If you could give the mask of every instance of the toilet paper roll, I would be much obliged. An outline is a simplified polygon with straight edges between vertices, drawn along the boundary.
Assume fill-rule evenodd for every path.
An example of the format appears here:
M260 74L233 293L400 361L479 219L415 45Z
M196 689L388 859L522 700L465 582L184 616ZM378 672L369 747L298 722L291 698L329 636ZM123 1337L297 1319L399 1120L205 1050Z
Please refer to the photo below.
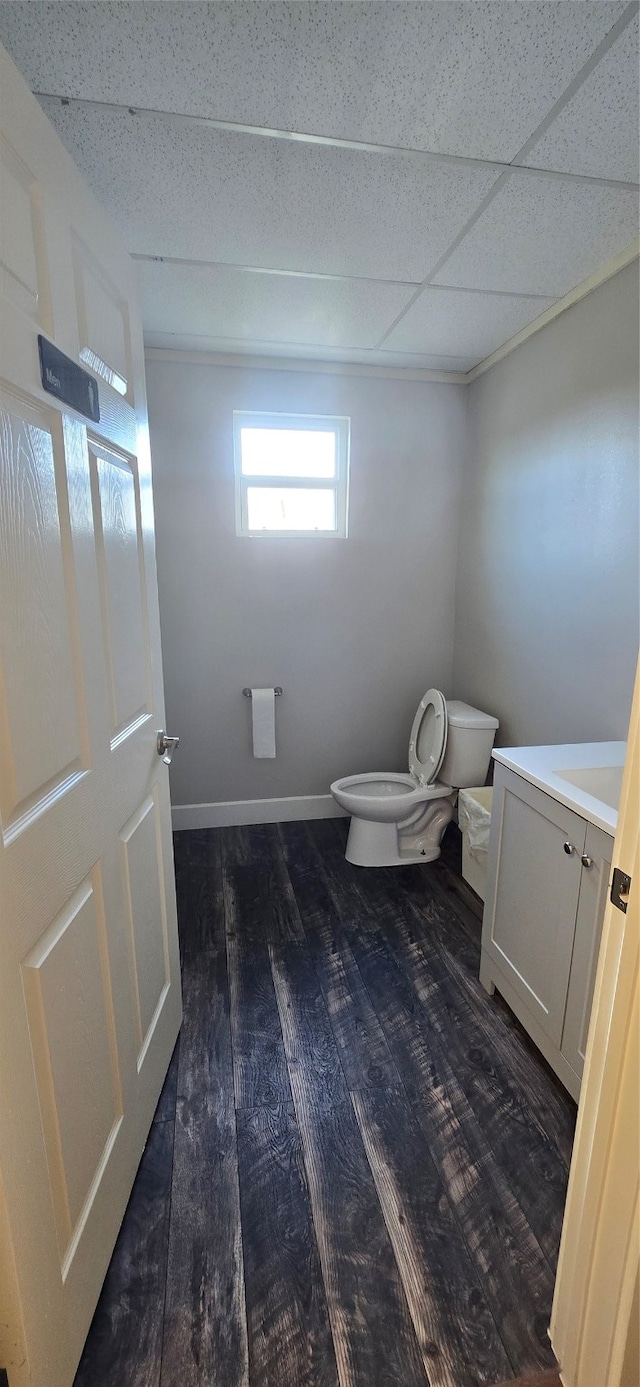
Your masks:
M275 697L274 688L252 688L251 692L252 712L253 754L255 758L275 758L276 754L275 739Z

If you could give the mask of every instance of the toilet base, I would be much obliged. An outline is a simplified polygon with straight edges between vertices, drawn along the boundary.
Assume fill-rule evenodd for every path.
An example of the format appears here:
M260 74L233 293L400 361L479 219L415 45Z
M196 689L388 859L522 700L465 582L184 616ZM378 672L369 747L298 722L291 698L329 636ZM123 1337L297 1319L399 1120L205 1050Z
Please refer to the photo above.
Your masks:
M440 855L440 844L425 843L423 848L418 847L419 834L405 837L404 844L396 823L380 823L352 816L344 858L355 865L367 867L395 866L429 862L437 859Z

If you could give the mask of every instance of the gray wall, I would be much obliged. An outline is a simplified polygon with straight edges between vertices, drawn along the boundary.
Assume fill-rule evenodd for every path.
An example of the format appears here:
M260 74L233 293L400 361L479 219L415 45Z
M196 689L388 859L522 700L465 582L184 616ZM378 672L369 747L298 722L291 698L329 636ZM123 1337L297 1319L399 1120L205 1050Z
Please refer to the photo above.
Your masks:
M464 479L456 605L454 687L456 695L496 714L501 721L499 745L626 738L638 641L638 265L636 261L537 334L473 384L469 398L470 463Z
M327 793L332 778L368 769L406 769L410 726L419 698L430 684L450 692L453 646L455 573L460 483L466 451L466 387L332 375L223 368L149 359L147 369L157 529L158 566L168 728L183 738L171 774L173 804ZM233 408L350 415L351 419L350 531L348 540L251 539L235 537L232 438ZM240 695L243 685L283 685L284 697L276 702L277 760L253 760L250 744L250 703Z

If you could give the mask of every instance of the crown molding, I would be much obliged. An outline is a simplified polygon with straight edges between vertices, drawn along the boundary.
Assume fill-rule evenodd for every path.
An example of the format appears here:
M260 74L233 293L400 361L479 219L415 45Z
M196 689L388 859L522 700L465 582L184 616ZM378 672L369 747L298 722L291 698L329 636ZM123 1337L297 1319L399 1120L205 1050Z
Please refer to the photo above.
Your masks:
M353 362L336 362L325 360L277 357L239 353L235 354L167 348L145 347L146 360L171 361L244 370L265 370L317 374L327 374L450 384L465 384L469 377L461 372L440 371L423 368L385 366Z
M526 341L635 260L640 254L640 239L636 239L627 249L621 252L583 281L523 329L505 342L490 355L470 370L464 377L465 384L469 384L497 364Z

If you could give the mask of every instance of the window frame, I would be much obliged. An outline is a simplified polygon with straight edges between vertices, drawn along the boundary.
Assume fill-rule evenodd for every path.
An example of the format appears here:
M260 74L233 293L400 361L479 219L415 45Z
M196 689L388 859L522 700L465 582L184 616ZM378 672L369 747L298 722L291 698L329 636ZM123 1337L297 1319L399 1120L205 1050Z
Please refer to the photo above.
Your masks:
M240 537L270 539L275 538L340 539L348 537L348 503L350 420L348 416L329 416L243 410L233 410L233 431L236 535ZM334 432L336 439L336 471L333 477L286 475L243 474L242 468L241 432L242 427L267 428L327 432ZM297 530L249 529L247 493L250 486L262 488L332 490L335 495L336 528L329 530L309 529Z

